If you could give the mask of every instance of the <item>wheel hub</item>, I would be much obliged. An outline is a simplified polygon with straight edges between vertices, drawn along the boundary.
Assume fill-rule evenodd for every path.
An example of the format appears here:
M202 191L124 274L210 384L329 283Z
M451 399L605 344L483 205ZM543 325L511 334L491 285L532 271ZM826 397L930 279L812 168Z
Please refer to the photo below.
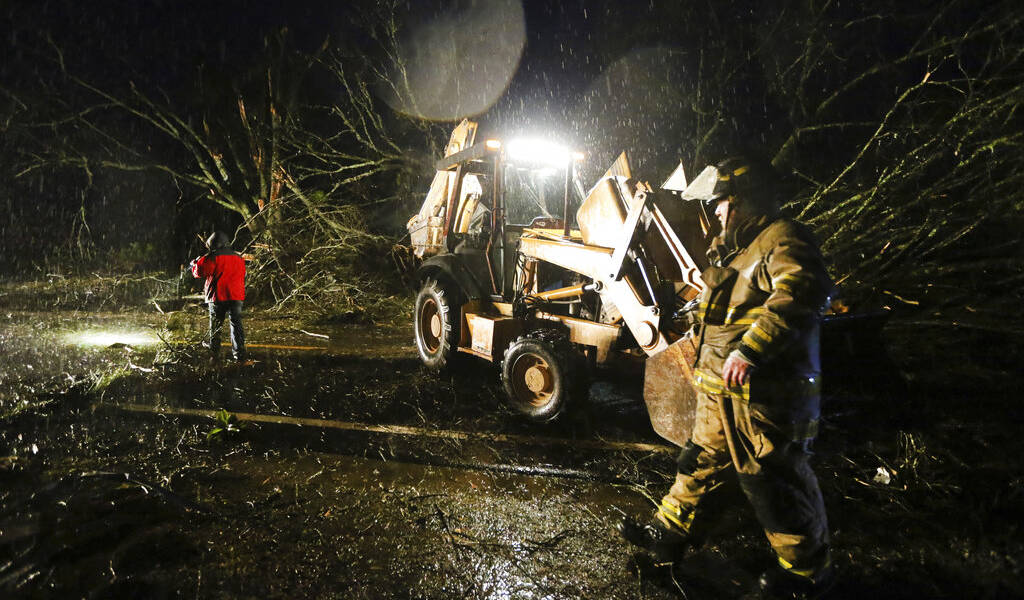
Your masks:
M514 393L519 401L536 406L543 406L552 395L555 384L554 375L550 366L542 357L534 354L526 354L515 361L511 371Z
M524 378L525 382L528 389L535 394L539 394L548 388L550 384L550 374L547 368L541 365L534 365L525 371Z
M441 345L443 325L441 315L437 305L432 299L428 299L423 303L418 316L418 329L424 345L427 352L432 353L437 352Z

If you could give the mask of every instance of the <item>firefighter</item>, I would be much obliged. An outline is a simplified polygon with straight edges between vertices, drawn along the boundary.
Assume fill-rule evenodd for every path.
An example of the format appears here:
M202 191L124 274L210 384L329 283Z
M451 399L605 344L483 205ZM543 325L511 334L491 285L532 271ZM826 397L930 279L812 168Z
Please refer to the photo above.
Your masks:
M245 295L245 279L246 269L243 257L231 249L229 237L223 231L215 231L206 241L208 252L192 261L190 265L191 272L195 278L205 279L204 290L209 310L209 332L208 345L214 360L218 359L219 354L221 331L225 317L229 318L233 358L240 363L246 361L245 337L242 319L242 308Z
M758 580L763 596L817 598L826 592L834 580L825 510L817 480L808 463L810 445L817 432L820 405L819 344L820 319L832 288L819 248L806 227L777 213L770 167L733 157L715 165L701 191L698 180L683 194L711 205L722 229L708 253L711 265L702 275L706 288L699 300L698 347L693 382L698 394L694 431L679 455L675 481L648 523L628 518L619 525L624 538L661 558L673 558L694 541L707 507L701 503L708 493L719 487L731 464L778 560Z

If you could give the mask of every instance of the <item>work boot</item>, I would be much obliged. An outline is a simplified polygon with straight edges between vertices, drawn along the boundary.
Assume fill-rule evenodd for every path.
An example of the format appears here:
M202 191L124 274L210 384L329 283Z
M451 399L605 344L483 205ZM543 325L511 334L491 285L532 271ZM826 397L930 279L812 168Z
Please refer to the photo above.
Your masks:
M618 530L622 537L631 543L649 552L655 557L661 560L669 561L677 559L690 543L690 539L687 535L669 528L659 520L655 518L643 523L631 517L626 517L618 525Z
M834 568L828 565L812 578L796 574L784 568L780 565L776 565L761 574L758 582L761 598L765 600L816 600L825 598L834 585L836 577Z

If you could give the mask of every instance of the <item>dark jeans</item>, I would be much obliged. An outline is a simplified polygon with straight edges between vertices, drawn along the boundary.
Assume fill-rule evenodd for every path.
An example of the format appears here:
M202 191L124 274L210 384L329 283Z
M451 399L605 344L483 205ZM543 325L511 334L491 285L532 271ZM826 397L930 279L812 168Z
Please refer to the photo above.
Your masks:
M229 316L232 351L233 358L237 360L244 360L246 355L245 346L245 336L242 321L242 301L220 301L208 303L210 321L209 336L210 350L215 356L219 354L221 331L225 316Z

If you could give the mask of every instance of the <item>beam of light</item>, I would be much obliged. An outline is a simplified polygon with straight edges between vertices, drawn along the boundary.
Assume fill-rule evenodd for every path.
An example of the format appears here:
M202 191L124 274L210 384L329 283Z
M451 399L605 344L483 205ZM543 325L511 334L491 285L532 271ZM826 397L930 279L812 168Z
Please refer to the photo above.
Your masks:
M112 330L91 330L71 333L65 336L65 341L71 344L90 346L99 346L106 347L117 344L123 344L129 346L141 346L157 344L161 341L154 333L148 332Z

